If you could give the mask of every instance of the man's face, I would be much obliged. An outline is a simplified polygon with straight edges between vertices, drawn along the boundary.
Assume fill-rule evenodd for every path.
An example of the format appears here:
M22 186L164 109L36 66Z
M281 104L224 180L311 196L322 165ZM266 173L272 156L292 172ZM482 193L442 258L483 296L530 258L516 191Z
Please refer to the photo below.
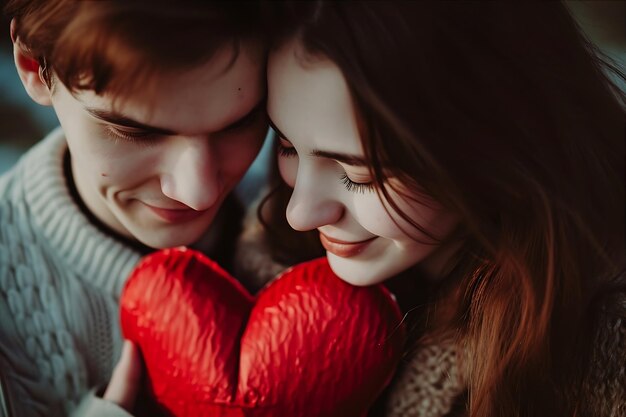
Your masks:
M259 151L266 133L264 63L261 47L241 47L238 57L231 66L232 49L225 49L205 64L183 73L158 75L156 85L158 90L116 98L84 91L73 95L60 83L55 86L52 102L66 136L71 156L73 176L79 192L86 205L100 220L119 233L155 248L161 248L192 244L200 238L210 225L223 200L239 181Z

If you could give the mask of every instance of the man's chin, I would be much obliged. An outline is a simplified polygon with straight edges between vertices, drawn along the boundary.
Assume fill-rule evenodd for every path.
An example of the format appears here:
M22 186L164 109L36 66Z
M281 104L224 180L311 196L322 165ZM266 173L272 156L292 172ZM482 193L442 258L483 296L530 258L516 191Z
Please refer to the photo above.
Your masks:
M201 237L196 237L192 239L188 239L174 238L170 237L168 238L150 238L136 239L141 243L155 250L165 249L183 246L189 246L193 244L198 241Z
M136 240L145 245L156 250L182 246L189 246L200 240L210 225L209 226L199 225L188 225L185 227L167 227L162 230L148 229L140 230L133 234Z
M188 246L193 244L200 240L210 227L215 217L214 213L205 213L204 216L193 221L168 224L156 223L152 225L148 224L139 224L129 225L128 230L134 239L147 246L156 250L182 246Z

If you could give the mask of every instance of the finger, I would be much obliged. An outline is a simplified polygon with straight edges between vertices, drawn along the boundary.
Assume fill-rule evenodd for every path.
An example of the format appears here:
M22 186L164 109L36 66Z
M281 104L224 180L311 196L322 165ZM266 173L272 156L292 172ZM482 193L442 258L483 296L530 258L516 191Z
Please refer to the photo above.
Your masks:
M141 358L137 349L133 343L129 341L125 341L120 359L113 372L111 379L103 397L104 399L115 403L128 411L132 410L139 388L142 370Z

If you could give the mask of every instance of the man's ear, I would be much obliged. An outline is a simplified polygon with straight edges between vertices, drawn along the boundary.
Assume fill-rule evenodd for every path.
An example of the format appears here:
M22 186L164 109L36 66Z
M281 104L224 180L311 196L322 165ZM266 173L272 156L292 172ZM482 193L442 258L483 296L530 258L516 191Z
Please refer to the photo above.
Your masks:
M28 55L24 46L15 34L15 19L11 23L11 36L13 43L15 64L19 76L28 94L33 100L39 104L46 106L52 105L51 91L41 75L40 66L37 60Z

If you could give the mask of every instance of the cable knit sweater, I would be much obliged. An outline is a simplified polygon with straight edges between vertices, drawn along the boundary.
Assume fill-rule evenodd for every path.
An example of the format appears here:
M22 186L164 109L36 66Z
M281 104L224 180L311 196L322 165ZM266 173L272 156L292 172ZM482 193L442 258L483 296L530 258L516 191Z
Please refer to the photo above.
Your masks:
M59 128L27 153L12 170L0 179L0 349L5 396L10 416L63 416L73 411L91 387L107 382L120 353L121 337L117 322L118 298L126 277L139 259L140 255L117 241L104 234L87 220L69 194L63 172L63 159L67 146Z
M108 415L129 416L124 410L95 396L94 389L107 383L121 352L122 340L119 325L118 300L125 280L141 256L138 251L112 237L89 221L69 192L63 166L67 148L61 129L57 129L22 157L15 167L0 178L0 381L5 404L0 404L0 417L8 414L13 417L84 415L103 416ZM206 251L220 234L224 216L221 211L199 248Z

